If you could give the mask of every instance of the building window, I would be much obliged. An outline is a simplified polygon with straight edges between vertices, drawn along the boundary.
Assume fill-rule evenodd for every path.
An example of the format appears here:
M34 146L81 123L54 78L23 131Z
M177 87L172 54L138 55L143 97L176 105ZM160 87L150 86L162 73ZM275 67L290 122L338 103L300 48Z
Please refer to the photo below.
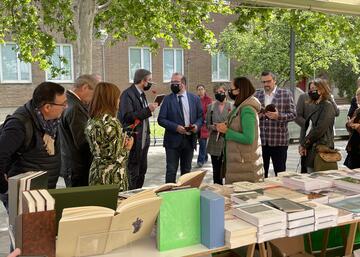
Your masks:
M183 50L181 49L164 49L163 56L163 81L165 82L169 82L173 73L178 72L183 74Z
M55 76L52 76L50 69L46 71L46 79L47 81L51 81L65 83L70 83L74 82L73 67L73 52L72 45L68 44L58 44L52 57L52 62L54 66L63 70L64 72L63 74L59 74ZM66 61L63 59L65 57Z
M219 52L219 53L212 55L212 80L213 82L226 81L230 81L230 58L226 57L224 53Z
M129 48L129 80L132 84L134 76L136 70L139 69L145 69L151 71L151 53L149 48L142 48L133 47Z
M12 43L8 43L0 45L1 65L1 83L31 83L31 64L23 62L18 58L18 54L16 51L16 44Z

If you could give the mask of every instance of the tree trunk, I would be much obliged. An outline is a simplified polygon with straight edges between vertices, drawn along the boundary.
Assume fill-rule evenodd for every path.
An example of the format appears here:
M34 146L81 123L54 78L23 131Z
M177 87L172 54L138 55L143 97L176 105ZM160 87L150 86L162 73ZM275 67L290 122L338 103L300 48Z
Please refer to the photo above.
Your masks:
M92 54L93 34L93 30L94 20L96 13L96 0L77 0L75 8L75 26L77 34L76 47L77 56L75 57L76 71L76 77L83 74L92 74Z

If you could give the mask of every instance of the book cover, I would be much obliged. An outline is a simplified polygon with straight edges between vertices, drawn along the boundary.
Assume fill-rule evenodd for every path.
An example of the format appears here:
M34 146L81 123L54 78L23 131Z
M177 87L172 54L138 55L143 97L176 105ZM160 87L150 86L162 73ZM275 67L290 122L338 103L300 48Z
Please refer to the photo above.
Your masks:
M43 255L49 257L55 257L55 242L56 238L55 223L55 211L41 211L43 212L25 213L19 215L16 219L16 233L15 237L16 243L16 247L20 248L22 252L22 255Z
M314 215L314 211L311 207L294 202L288 199L282 198L278 198L280 199L275 199L264 202L286 213L287 215L287 220L293 220L308 217L313 217Z
M163 251L192 245L199 244L201 240L200 223L200 189L192 188L190 189L186 189L174 191L161 192L159 195L163 200L157 222L157 246L160 251Z
M255 191L250 191L246 192L236 193L230 195L230 200L240 206L243 206L249 204L253 204L272 199L271 197L267 196Z
M73 187L57 189L52 189L48 190L48 191L55 201L56 220L56 224L58 224L62 216L62 212L64 208L76 207L83 206L101 206L109 208L115 211L117 207L118 185L99 185L95 186Z
M206 191L201 191L200 197L201 213L201 243L210 249L218 247L224 246L224 214L225 202L224 197L209 190L204 190Z
M354 197L352 198L344 199L344 200L332 203L329 204L329 205L339 209L343 209L352 213L356 213L354 214L360 213L360 197Z

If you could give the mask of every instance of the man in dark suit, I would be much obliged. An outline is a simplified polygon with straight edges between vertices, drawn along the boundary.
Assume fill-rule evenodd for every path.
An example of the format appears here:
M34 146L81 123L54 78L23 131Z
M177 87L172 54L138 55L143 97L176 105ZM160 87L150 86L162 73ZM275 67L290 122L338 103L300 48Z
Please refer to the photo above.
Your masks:
M289 143L289 139L288 122L294 120L296 116L295 106L292 94L287 90L276 86L276 78L273 72L269 71L264 71L261 75L261 83L263 84L264 90L258 91L255 94L262 106L264 111L259 114L260 126L260 132L262 148L262 153L265 173L265 177L268 177L268 173L270 161L270 157L273 164L275 175L279 172L285 171L286 169L287 152Z
M150 133L149 118L158 105L157 103L148 103L145 95L145 91L149 90L152 85L151 80L153 79L150 71L143 69L139 69L135 72L134 77L133 84L123 92L120 98L120 104L118 118L125 129L139 120L141 122L134 128L134 143L129 155L128 164L129 189L141 188L144 183L145 176L147 169L147 156L150 143Z
M164 99L159 113L158 120L159 125L165 128L164 142L163 142L166 152L166 183L176 182L176 175L180 159L180 165L181 175L190 172L194 149L196 148L197 133L202 125L202 109L200 99L199 97L186 91L187 86L185 76L179 73L173 73L171 80L171 89L172 93L166 96Z
M66 95L68 103L68 108L64 111L59 128L59 133L61 145L61 173L64 178L67 187L87 186L89 178L89 170L92 160L92 156L84 132L89 116L87 107L93 97L93 93L96 85L99 81L92 75L82 75L77 78L73 87L71 90L67 90Z

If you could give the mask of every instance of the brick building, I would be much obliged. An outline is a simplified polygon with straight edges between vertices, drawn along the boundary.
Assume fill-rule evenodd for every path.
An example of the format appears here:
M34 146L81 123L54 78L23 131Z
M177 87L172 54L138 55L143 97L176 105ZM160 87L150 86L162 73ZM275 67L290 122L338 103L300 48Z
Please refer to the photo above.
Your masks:
M151 70L153 74L153 81L157 83L156 89L157 93L166 93L170 92L167 86L171 75L175 71L184 73L187 77L190 91L195 91L195 87L199 83L205 84L209 93L212 94L211 89L213 84L220 82L229 82L234 73L235 62L230 60L221 53L211 56L203 47L200 43L194 42L189 50L180 48L176 43L172 48L163 45L156 53L151 53L148 47L136 47L136 39L130 39L125 42L120 42L112 46L106 41L104 58L105 62L105 80L116 84L122 89L128 87L131 83L134 71L141 67ZM54 57L60 54L64 56L70 61L67 65L58 61L58 66L65 67L70 73L53 78L48 72L40 70L38 64L26 64L21 62L17 57L13 49L14 43L8 42L0 46L0 109L2 109L2 116L0 110L0 122L6 113L30 99L34 88L40 83L46 80L60 83L66 87L70 87L76 78L77 70L74 60L77 58L74 43L57 40L57 48ZM102 47L100 41L95 39L93 43L93 73L102 74ZM234 17L228 16L214 15L215 22L209 26L217 36ZM149 101L153 97L149 93Z

